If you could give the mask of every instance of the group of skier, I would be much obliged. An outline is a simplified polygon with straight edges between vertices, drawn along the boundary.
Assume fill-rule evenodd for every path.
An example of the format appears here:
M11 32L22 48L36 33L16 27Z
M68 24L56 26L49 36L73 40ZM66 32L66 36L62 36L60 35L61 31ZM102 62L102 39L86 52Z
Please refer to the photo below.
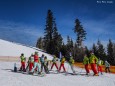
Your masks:
M101 59L96 57L92 51L91 53L89 59L87 55L84 56L83 63L85 67L86 73L87 76L90 72L89 65L89 63L94 74L94 76L99 76L99 73L103 74L102 71L102 66L104 63L102 59L101 61ZM110 74L110 65L106 60L105 63L105 70L107 74L107 70Z
M73 72L74 74L75 72L75 71L73 67L74 61L73 57L72 56L68 57L70 58L69 61L67 61L63 55L60 61L60 65L58 69L58 67L56 61L58 61L58 59L54 54L54 57L52 61L53 62L51 67L51 71L53 67L55 64L55 68L56 67L58 72L60 72L60 71L62 67L64 71L62 72L67 72L68 70L67 71L64 65L66 60L67 62L67 64L68 62Z
M26 57L25 59L24 54L21 54L20 58L21 60L21 66L19 71L23 71L24 72L29 71L29 73L33 73L37 71L39 72L37 73L41 73L43 71L43 67L46 73L49 73L48 68L48 61L46 55L45 57L43 53L41 57L39 57L38 52L35 52L34 56L32 53L31 55L28 59L26 68L25 66L26 62ZM40 68L40 66L41 66L41 67Z
M21 60L21 66L19 71L23 71L24 72L28 71L30 74L34 74L34 72L38 72L36 73L41 74L43 72L47 73L46 74L50 73L48 72L51 71L54 66L56 67L58 73L60 73L61 69L62 68L63 68L63 72L65 72L65 74L68 70L67 68L67 71L64 65L66 61L67 62L71 68L71 69L73 72L73 74L75 74L74 65L74 60L72 56L70 54L69 60L65 60L67 59L63 56L62 57L60 60L60 65L58 68L57 62L58 64L59 62L56 61L59 61L59 60L54 54L53 57L52 61L49 61L47 58L47 55L46 57L43 53L41 57L39 57L38 52L33 53L35 54L30 54L32 55L28 58L27 65L25 68L26 60L26 59L24 55L25 54L21 54L20 58ZM86 73L86 75L89 75L90 71L89 66L90 63L91 68L94 73L94 76L98 76L100 72L102 75L102 68L103 62L99 57L99 59L95 56L93 52L92 51L90 57L86 56L88 55L84 55L83 63L85 67ZM107 69L110 73L110 68L109 70L110 65L106 60L105 62L105 66L106 66L105 70L107 73ZM51 68L48 67L48 63L51 63L49 62L53 62L52 63ZM44 68L44 72L43 70Z

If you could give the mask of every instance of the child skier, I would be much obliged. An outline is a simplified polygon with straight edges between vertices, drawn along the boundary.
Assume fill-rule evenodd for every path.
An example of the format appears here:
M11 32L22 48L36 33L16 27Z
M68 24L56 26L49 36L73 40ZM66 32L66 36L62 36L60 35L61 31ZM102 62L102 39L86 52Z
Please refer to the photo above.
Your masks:
M25 68L25 64L26 58L25 59L23 52L20 57L21 61L21 66L19 71L21 71L26 72Z
M91 66L92 71L94 72L94 76L98 76L98 71L97 73L96 65L98 61L98 58L94 55L95 54L91 52L91 55L89 59Z
M44 63L44 57L45 57L43 53L41 57L40 56L41 68L41 72L43 71L43 67L45 70Z
M53 65L52 63L51 69L51 71L54 65L55 65L55 66L57 69L58 71L58 67L56 61L58 61L57 57L54 55L53 56L53 61L52 59Z
M74 65L73 67L74 61L74 60L72 56L71 56L69 60L69 64L73 73L74 74L75 74Z
M48 61L46 55L44 58L44 68L46 73L48 74L49 73L48 66Z
M85 53L85 55L83 61L84 67L85 65L86 74L87 76L90 72L89 69L88 65L89 67L89 59Z
M100 72L102 75L102 69L103 61L99 58L97 65L98 70L98 74Z
M38 73L40 73L40 65L38 53L39 52L35 52L34 57L34 66L32 70L31 71L32 74L34 74L34 70L35 70L37 66L38 70Z
M107 60L106 62L105 60L105 71L107 74L107 69L110 74L110 65Z
M66 71L66 70L64 66L65 61L65 57L63 55L61 61L60 59L61 63L59 69L59 73L61 69L61 68L62 66L65 73Z
M32 69L34 64L34 60L33 56L34 56L32 53L31 55L28 59L28 64L26 68L26 71L29 67L29 73Z

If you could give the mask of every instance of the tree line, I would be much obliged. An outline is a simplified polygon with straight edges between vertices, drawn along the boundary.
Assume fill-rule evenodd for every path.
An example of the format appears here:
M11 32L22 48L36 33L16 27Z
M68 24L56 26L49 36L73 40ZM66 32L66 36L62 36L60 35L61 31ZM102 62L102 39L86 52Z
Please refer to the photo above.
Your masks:
M58 31L57 25L56 24L56 20L53 16L53 12L50 10L48 10L46 20L46 24L44 30L44 35L43 37L39 37L37 41L36 46L37 47L44 50L45 51L50 54L56 55L58 58L59 56L60 51L62 55L66 57L67 60L70 56L71 55L73 56L74 60L78 62L82 62L84 55L85 54L87 54L89 58L90 54L90 51L93 50L94 54L99 58L105 61L106 60L108 60L109 61L111 65L115 65L115 43L113 43L110 39L109 42L106 48L103 45L99 39L97 43L98 44L93 44L92 49L88 49L86 45L84 48L83 43L83 41L85 41L87 33L86 32L79 19L75 19L75 24L74 29L72 29L73 31L76 35L76 40L74 43L71 37L69 36L67 36L67 41L66 45L63 41L63 39L61 35Z

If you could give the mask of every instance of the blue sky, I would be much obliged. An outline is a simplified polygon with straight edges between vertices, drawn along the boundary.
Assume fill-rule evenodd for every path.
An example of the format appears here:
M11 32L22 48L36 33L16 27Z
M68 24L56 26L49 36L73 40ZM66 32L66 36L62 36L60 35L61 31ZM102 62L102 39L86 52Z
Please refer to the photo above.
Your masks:
M88 46L90 48L94 42L95 44L99 38L105 46L107 44L109 39L112 39L113 42L115 42L115 0L0 0L0 38L3 39L21 43L24 44L35 46L37 38L41 36L43 36L45 25L47 13L47 10L50 9L52 10L54 18L56 18L56 22L59 33L61 33L65 43L68 34L74 41L76 40L76 36L73 31L72 29L74 28L75 24L74 22L76 18L78 18L85 29L87 33L87 38L84 42L84 45Z

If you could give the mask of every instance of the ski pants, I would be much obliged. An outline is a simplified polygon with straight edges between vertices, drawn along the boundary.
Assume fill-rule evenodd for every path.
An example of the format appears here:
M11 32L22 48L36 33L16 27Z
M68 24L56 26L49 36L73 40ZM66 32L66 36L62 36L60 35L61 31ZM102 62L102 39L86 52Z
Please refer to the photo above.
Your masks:
M25 62L21 62L21 65L20 70L25 72L26 71L25 68Z
M59 68L59 73L61 69L61 67L63 67L63 70L66 71L64 65L65 64L61 64Z
M90 73L89 69L88 64L85 64L85 69L87 74Z
M51 69L52 69L54 65L55 65L55 66L57 69L58 71L58 67L56 63L53 63L51 67Z
M75 72L73 64L70 64L71 69L74 74Z
M101 72L102 74L102 66L98 66L98 73Z
M106 67L105 70L106 74L107 73L107 69L110 74L110 67Z
M31 61L29 64L29 71L31 71L33 67L33 63Z
M43 67L45 71L45 67L44 63L41 63L41 73L43 71Z
M91 63L91 68L94 73L94 74L98 74L96 67L96 64L95 63Z
M31 73L32 71L33 73L37 66L38 69L38 72L40 72L40 64L38 62L34 62L34 66L32 70L31 69Z
M46 65L44 65L45 73L49 73L48 66Z

